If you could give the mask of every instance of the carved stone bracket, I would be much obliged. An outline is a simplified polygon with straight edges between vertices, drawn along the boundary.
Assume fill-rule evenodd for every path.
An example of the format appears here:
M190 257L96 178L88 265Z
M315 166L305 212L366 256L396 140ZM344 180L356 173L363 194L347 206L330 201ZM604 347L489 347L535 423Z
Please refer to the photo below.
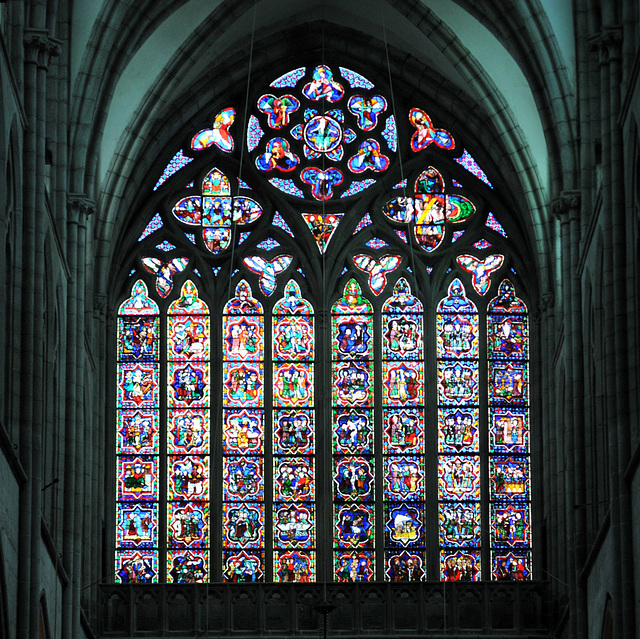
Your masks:
M622 28L616 25L603 27L600 31L589 39L589 49L598 56L598 60L601 65L607 64L612 61L619 60L621 56Z
M48 70L49 64L52 57L59 55L62 41L49 35L49 31L45 29L26 28L24 32L25 63L37 65L41 69Z
M576 219L579 217L581 202L581 192L577 190L566 190L561 192L559 196L551 202L551 209L553 214L562 224Z

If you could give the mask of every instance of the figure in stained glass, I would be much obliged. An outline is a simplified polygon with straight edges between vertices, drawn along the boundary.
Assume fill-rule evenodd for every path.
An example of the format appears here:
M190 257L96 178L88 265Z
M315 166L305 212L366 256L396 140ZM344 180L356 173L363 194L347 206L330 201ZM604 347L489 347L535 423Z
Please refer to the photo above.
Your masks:
M349 111L355 115L358 121L358 125L362 130L367 131L374 129L377 125L379 116L387 109L387 103L384 97L377 95L370 96L354 95L349 99L348 106Z
M263 517L262 504L224 504L224 531L227 542L233 546L250 547L259 547L262 545L263 529Z
M234 583L249 583L258 581L262 581L264 573L262 568L263 560L261 554L257 555L243 551L238 552L225 552L223 571L224 581Z
M197 458L189 455L189 457L171 457L169 461L168 476L169 474L169 500L206 498L208 486L208 457Z
M385 255L378 259L366 254L360 254L353 257L354 264L361 270L369 275L368 282L370 289L375 295L379 295L386 286L387 282L386 276L400 265L402 258L400 255Z
M314 344L313 339L313 325L312 320L306 317L286 316L278 319L275 325L274 346L274 356L280 359L288 359L303 360L308 358L313 351Z
M392 453L418 452L422 450L423 446L423 437L424 433L422 423L422 417L421 413L415 410L393 409L385 409L384 413L385 417L385 453Z
M259 170L263 172L268 172L275 169L285 173L294 170L299 164L299 157L290 150L290 142L284 138L278 137L270 140L266 146L265 152L256 158L256 165Z
M440 544L445 547L479 547L481 538L481 521L480 502L457 503L446 502L439 505L440 532Z
M258 100L258 109L268 117L268 125L274 129L281 129L289 124L291 114L295 112L299 107L300 103L293 95L286 94L279 97L269 94L261 96Z
M347 410L337 411L334 417L334 449L336 452L352 454L359 453L371 453L372 429L370 411L353 409L345 409Z
M167 571L172 583L203 583L208 581L208 573L206 555L190 551L183 552L177 551L172 551L169 559Z
M477 336L477 315L465 315L439 314L437 319L438 325L438 356L445 358L457 358L462 356L471 357L477 356L478 347Z
M262 355L261 349L262 339L262 319L258 317L244 316L238 317L226 317L224 322L226 359L252 360L261 359Z
M262 497L264 477L263 479L262 462L260 458L235 457L224 457L223 483L224 499L228 501L247 501L256 500Z
M492 518L491 522L493 543L497 546L521 547L526 546L530 543L529 525L529 514L528 504L517 505L515 504L493 503L492 508Z
M292 547L301 548L305 548L312 547L315 541L315 525L313 509L304 504L281 504L274 513L275 546L282 548Z
M354 173L358 174L368 170L375 172L383 172L389 167L390 161L388 157L381 152L380 145L375 139L369 138L361 143L355 155L350 158L347 164L349 169Z
M227 362L224 365L224 387L226 402L227 405L242 406L255 406L261 403L263 387L262 378L262 365L252 364L254 365L234 365Z
M275 465L274 471L275 493L275 498L279 500L294 501L301 501L307 499L313 499L315 490L314 483L314 478L313 459L308 457L288 457L284 458L279 458Z
M472 275L472 285L478 294L483 295L487 292L491 284L491 275L502 267L504 260L504 256L500 254L491 255L482 260L467 254L456 257L458 264Z
M334 568L337 582L363 582L372 581L374 574L374 560L373 553L368 551L352 551L354 552L337 553L334 559Z
M521 358L526 357L527 351L527 329L526 320L521 316L499 317L491 316L488 323L489 331L489 351L491 356L497 358Z
M330 199L333 195L333 191L334 187L340 185L344 179L342 172L336 168L331 168L324 170L313 166L304 169L300 176L302 181L312 187L312 194L315 199L323 201Z
M157 415L155 411L147 410L137 410L133 411L119 411L118 420L118 449L120 453L154 453L158 442Z
M333 79L333 73L329 67L325 65L319 65L314 70L312 74L312 81L306 84L302 90L303 95L311 100L317 101L324 98L329 102L336 102L342 98L344 94L344 90L341 84L340 84Z
M526 452L528 440L527 419L526 413L514 410L498 409L492 409L491 434L491 440L493 451L503 451Z
M383 381L384 391L383 393L385 401L392 405L421 403L422 397L422 367L418 364L412 362L400 363L393 363L385 362L383 366Z
M136 551L130 551L117 553L116 564L116 576L118 583L125 584L148 583L152 583L157 581L157 559L155 555L151 553L143 553Z
M311 452L313 449L313 413L310 411L281 409L276 411L274 415L275 431L275 445L277 453L300 453Z
M226 411L224 419L224 434L225 452L229 454L252 454L261 452L263 431L262 422L262 413L258 411L240 410L242 411Z
M478 387L478 374L477 367L470 363L464 363L456 362L455 364L449 365L439 362L438 367L439 377L438 388L441 403L446 404L462 404L471 403L475 401L477 397Z
M364 405L368 402L371 391L371 370L369 365L353 363L354 364L340 364L334 371L334 387L340 404L345 405Z
M445 149L452 149L456 146L454 140L450 133L443 129L437 129L433 127L431 119L423 110L416 108L412 108L409 113L409 120L416 130L411 139L411 147L414 152L418 152L426 148L429 144L434 143L439 147Z
M209 333L209 317L190 316L182 317L169 316L168 321L169 341L171 356L175 358L193 358L204 359L208 357Z
M261 290L265 295L270 296L276 289L277 282L276 277L288 268L293 259L293 255L279 255L269 260L260 256L251 256L247 257L243 260L246 266L252 271L260 275L259 284Z
M528 458L512 456L511 457L493 456L490 461L490 475L493 494L496 499L529 499L529 467Z
M334 463L333 479L336 489L336 498L339 500L360 501L367 500L372 496L374 476L372 465L367 459L360 457L348 457L344 458L338 458Z
M440 438L440 448L441 452L449 452L476 451L478 447L478 413L477 409L464 409L447 408L439 410Z
M479 579L481 573L480 552L466 551L450 552L446 551L441 554L441 579L445 581L475 581Z
M405 551L398 553L387 553L385 572L385 580L393 582L422 581L425 579L424 561L422 557L414 553Z
M340 319L336 325L337 331L335 338L335 343L340 354L353 357L356 356L361 356L369 352L370 348L371 330L370 325L372 321L368 318L358 318L353 316Z
M412 499L420 499L422 495L424 474L422 461L417 457L403 456L405 457L389 457L385 458L385 492L387 499L397 500Z
M527 365L519 363L512 363L490 362L490 389L493 396L496 401L502 401L517 404L521 404L527 401L528 395Z
M315 573L314 569L315 563L309 553L297 551L290 551L278 555L276 561L276 573L275 577L277 582L290 582L307 583L313 580Z
M337 545L342 548L365 547L370 546L373 539L373 511L371 506L352 504L340 507L336 514L335 520L336 524L335 532Z
M157 543L157 504L118 504L117 544L120 548L153 548Z
M458 500L480 499L480 463L478 458L473 456L440 456L438 469L439 477L439 499Z
M415 316L406 316L394 317L392 316L384 320L386 328L384 335L385 339L384 346L387 356L394 358L403 358L412 353L418 353L421 346L421 340L419 326L419 319Z
M229 130L235 119L235 109L231 108L225 108L216 115L211 129L204 129L194 136L191 143L192 150L200 150L215 145L221 150L228 153L232 152L234 147L234 142Z
M120 364L118 391L121 406L134 408L141 407L153 407L157 406L158 386L157 380L158 376L157 365L153 364L130 365Z
M287 363L274 366L274 403L283 406L308 405L313 403L313 386L311 381L313 374L311 365L306 364Z
M180 367L172 366L170 362L171 386L174 392L169 394L170 401L173 400L176 405L181 404L190 404L203 402L208 394L208 389L207 376L205 370L206 363L202 367L190 364Z
M529 553L509 553L498 552L493 555L493 575L495 580L502 581L522 581L530 579L530 574L531 570L530 565L531 560Z
M208 537L208 504L192 502L187 504L169 503L169 545L197 547L203 547Z
M169 452L183 452L187 453L204 452L208 441L208 434L206 425L208 420L206 411L186 410L174 410L169 412L168 419L168 446Z
M158 330L159 326L157 317L143 316L119 316L118 321L118 358L124 361L142 360L155 360L158 356Z

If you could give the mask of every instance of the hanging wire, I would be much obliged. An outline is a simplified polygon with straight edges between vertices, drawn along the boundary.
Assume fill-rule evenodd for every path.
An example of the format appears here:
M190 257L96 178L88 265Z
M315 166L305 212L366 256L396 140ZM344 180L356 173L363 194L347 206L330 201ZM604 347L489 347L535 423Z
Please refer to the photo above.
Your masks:
M392 114L396 122L398 122L393 85L391 68L388 44L386 28L386 11L383 15L382 24L388 75L388 79L390 90ZM413 278L417 297L419 291L418 278L417 274L414 249L409 230L409 223L407 223L407 242L409 246L409 251L411 266L413 273ZM406 190L401 148L400 137L397 133L397 124L396 127L396 139L397 149L402 187L403 197L406 201Z
M244 111L245 119L243 129L240 156L240 163L238 173L238 183L236 187L237 197L239 196L243 165L247 131L247 120L250 89L250 84L252 69L256 19L257 7L257 0L254 0L251 34L248 69L247 76ZM234 217L234 199L232 196L231 207L231 251L228 283L227 300L231 299L231 292L234 269L235 250L237 235L237 223Z

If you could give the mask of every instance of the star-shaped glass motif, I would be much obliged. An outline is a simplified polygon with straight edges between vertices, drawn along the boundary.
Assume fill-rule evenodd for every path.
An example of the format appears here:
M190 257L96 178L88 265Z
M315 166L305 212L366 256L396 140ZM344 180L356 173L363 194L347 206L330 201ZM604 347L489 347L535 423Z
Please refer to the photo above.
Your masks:
M415 193L413 197L401 196L388 201L382 209L385 216L394 222L412 225L416 241L424 250L430 252L436 249L443 241L445 234L445 224L450 223L456 224L462 222L475 213L476 208L472 201L458 194L446 195L443 177L434 167L430 166L419 175L415 183Z
M215 254L221 253L228 247L231 241L232 224L245 225L256 221L262 213L262 207L253 199L242 196L231 197L231 191L228 178L218 169L214 167L204 179L202 186L202 196L189 196L181 199L173 206L172 213L181 222L188 225L202 227L203 240L207 249Z

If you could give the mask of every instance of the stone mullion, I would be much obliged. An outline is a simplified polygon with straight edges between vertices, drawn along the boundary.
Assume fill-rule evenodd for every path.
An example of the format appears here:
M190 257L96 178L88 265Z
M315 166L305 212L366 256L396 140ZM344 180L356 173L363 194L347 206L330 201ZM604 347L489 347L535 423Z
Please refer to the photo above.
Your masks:
M627 364L628 341L625 332L626 287L625 280L625 243L626 223L623 206L624 202L622 186L620 167L615 165L620 161L621 146L614 148L616 144L621 145L621 134L617 120L620 106L620 29L608 27L603 29L591 41L592 47L598 54L600 76L602 165L603 171L601 191L602 197L602 225L607 230L610 240L604 263L601 283L604 290L604 333L606 384L606 412L608 416L608 441L611 482L610 487L611 533L613 560L618 567L620 578L611 585L615 633L620 636L632 636L634 631L633 574L633 561L628 533L630 500L629 487L624 477L624 461L629 455L628 416L625 412L628 403Z
M25 564L20 572L19 585L18 635L34 639L38 636L41 572L40 561L42 544L40 536L42 501L42 489L44 394L45 329L44 284L46 277L44 247L48 222L44 187L45 171L44 161L46 104L46 75L50 57L57 52L57 44L44 29L24 29L24 108L29 125L24 135L23 192L23 240L20 378L21 382L20 433L21 458L28 480L21 493L20 516L20 555Z

